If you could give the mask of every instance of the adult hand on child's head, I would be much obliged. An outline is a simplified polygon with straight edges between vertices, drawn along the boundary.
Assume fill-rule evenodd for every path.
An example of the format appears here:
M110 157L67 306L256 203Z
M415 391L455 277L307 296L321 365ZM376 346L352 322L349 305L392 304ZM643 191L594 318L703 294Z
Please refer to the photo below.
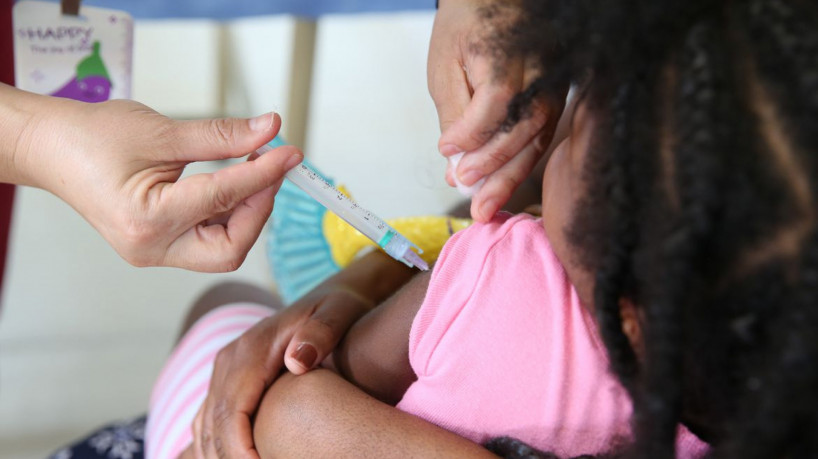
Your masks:
M193 451L196 458L257 458L252 433L251 420L259 406L264 393L286 366L292 373L301 374L313 368L332 352L351 325L373 307L372 302L349 290L338 288L324 289L320 287L275 315L261 321L219 352L215 361L208 394L195 418L193 426Z
M252 119L224 119L193 121L174 121L136 102L119 100L93 104L54 99L47 102L54 108L36 120L23 136L29 140L22 161L31 178L30 184L49 190L67 202L88 220L126 261L137 266L173 266L199 271L219 272L237 269L258 237L272 209L276 192L286 171L300 162L303 155L293 147L283 147L257 158L210 173L181 178L184 168L192 162L219 160L244 156L271 140L280 129L280 117L272 113Z
M486 181L472 201L471 214L477 221L487 221L507 202L516 188L526 179L549 144L563 107L564 96L535 101L530 116L524 117L509 130L500 129L508 115L507 107L513 97L528 87L540 75L534 66L528 65L523 57L501 52L496 33L514 24L521 12L514 2L462 0L441 0L433 28L428 61L428 86L438 112L442 134L438 146L441 153L446 157L462 152L467 152L455 171L447 170L446 179L454 187L453 173L468 187L485 177Z

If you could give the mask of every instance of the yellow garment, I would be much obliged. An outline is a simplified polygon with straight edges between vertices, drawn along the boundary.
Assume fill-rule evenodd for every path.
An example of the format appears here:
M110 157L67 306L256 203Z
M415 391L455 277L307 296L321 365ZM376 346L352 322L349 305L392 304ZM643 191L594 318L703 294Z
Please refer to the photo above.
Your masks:
M417 217L404 217L387 220L388 224L413 243L422 249L421 258L431 265L437 258L444 245L452 234L469 226L473 220L438 216L421 216ZM378 245L332 212L327 211L323 218L323 232L329 246L333 260L341 268L348 266L359 252L366 247L376 247ZM348 191L339 185L339 190L349 197Z

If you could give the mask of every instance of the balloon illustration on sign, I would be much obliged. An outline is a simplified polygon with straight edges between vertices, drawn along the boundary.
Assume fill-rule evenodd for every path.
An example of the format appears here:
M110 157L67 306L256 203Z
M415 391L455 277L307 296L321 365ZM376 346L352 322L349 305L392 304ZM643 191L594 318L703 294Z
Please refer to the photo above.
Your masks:
M51 94L52 96L61 97L92 103L105 101L109 99L112 86L108 73L100 55L100 44L97 40L93 45L92 53L78 63L75 76L62 87Z

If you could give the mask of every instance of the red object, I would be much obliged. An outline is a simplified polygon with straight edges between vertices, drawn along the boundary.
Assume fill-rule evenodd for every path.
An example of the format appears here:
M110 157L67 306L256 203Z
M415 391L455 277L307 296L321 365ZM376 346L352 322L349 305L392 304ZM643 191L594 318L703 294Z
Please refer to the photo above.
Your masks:
M12 27L12 12L13 0L0 0L0 82L14 86L13 32ZM2 284L7 255L9 233L15 187L10 184L0 184L0 289Z
M12 12L13 0L0 0L0 81L10 85L14 84L13 38L12 23Z

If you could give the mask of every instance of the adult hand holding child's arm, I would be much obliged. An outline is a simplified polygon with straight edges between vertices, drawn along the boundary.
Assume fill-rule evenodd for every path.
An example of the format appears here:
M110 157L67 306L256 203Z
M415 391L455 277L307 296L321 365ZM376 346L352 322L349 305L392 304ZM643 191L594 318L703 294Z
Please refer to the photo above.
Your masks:
M319 364L325 357L331 353L350 327L363 315L410 279L414 271L379 252L373 252L359 259L290 306L257 324L219 352L216 359L208 394L194 421L192 452L198 457L258 458L253 441L251 421L267 388L276 380L285 366L291 373L302 374Z

